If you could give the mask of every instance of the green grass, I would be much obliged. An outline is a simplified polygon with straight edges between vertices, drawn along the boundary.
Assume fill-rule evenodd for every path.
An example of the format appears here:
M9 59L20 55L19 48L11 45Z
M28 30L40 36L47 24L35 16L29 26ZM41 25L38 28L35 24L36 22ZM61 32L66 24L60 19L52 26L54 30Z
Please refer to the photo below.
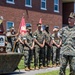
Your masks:
M35 74L38 75L59 75L59 71L56 70L57 71L46 72L48 73ZM20 69L24 69L24 57L22 57L21 61L19 63L18 68ZM66 75L69 75L69 69L66 70ZM32 62L31 66L34 67L34 64Z
M38 75L59 75L59 71L57 70L55 71L53 71L45 73L35 74ZM66 75L69 75L69 69L66 70Z
M23 56L20 62L19 61L18 68L20 69L24 69L25 68L24 65L24 58ZM34 66L33 59L31 65L33 68Z
M24 58L22 58L18 65L19 70L20 69L24 69Z

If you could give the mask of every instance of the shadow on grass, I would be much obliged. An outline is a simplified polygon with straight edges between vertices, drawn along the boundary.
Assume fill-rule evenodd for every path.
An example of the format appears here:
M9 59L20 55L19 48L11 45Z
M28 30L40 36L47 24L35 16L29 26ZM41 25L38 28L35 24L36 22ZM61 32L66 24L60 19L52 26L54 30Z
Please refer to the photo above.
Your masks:
M13 73L1 74L0 75L18 75L25 74L25 72L11 72Z

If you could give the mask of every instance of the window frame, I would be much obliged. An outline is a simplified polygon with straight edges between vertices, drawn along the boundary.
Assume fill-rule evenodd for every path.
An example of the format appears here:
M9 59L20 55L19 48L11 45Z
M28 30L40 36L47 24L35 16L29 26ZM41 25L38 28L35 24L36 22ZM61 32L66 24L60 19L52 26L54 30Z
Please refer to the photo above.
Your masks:
M58 1L58 3L55 3L57 1L54 0L54 8L54 12L58 12L59 14L59 0ZM57 5L57 10L55 10L55 5Z
M47 10L46 6L47 7L46 5L46 1L48 0L42 1L44 0L41 0L41 10ZM42 7L42 2L44 2L45 4L45 8Z
M6 1L6 3L13 4L15 4L14 0L11 1L7 0Z
M13 26L14 27L14 22L10 21L7 21L6 24L6 30L9 30L8 23L8 22L13 23L12 27Z
M26 1L29 1L27 0L25 0L25 5L27 7L32 7L32 0L30 0L30 5L26 4Z

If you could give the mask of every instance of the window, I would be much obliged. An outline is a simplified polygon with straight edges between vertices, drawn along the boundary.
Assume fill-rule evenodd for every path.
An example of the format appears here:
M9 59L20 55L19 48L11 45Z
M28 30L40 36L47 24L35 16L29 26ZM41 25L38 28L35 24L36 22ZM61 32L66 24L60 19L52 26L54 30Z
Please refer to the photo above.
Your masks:
M59 0L54 0L54 12L59 12Z
M8 30L12 27L14 27L14 22L8 21L7 20L6 26L6 30Z
M75 1L74 3L74 14L75 12Z
M46 0L41 0L41 8L42 10L46 10Z
M25 0L25 6L28 7L32 7L32 0Z
M6 2L11 4L15 4L14 1L15 0L6 0Z

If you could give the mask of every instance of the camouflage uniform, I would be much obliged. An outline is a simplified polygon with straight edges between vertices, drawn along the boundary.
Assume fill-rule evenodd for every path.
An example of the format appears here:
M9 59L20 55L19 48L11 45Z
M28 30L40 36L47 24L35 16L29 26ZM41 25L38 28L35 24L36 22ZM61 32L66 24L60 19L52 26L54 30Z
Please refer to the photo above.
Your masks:
M45 35L45 42L46 40L45 47L45 65L46 63L48 67L49 66L51 57L51 49L50 45L51 39L51 33L46 31L43 31Z
M58 48L53 42L53 64L54 64L58 65L59 63L60 50L60 48ZM60 36L58 35L58 31L55 35L55 33L52 34L52 40L54 40L59 46L59 44L61 40Z
M13 49L13 47L14 47L14 52L17 52L17 50L16 50L16 45L15 42L17 40L17 37L15 36L16 33L15 30L13 30L11 29L11 34L13 35L11 37L12 44L11 44L12 45L12 49ZM15 47L14 46L15 46Z
M33 38L32 34L27 34L29 33L25 34L26 35L22 38L27 41L28 45L28 46L26 44L24 44L24 49L23 54L24 52L24 59L25 57L24 62L26 68L27 66L30 70L30 66L32 59L33 50L32 50L28 47L29 45L31 47L33 43Z
M19 40L17 44L19 45L17 47L19 47L20 52L23 53L24 47L24 46ZM23 37L25 37L20 34L18 38L23 42L23 38ZM19 48L17 48L17 49L18 49Z
M6 37L6 42L7 42L6 46L6 50L7 52L11 52L12 48L12 44L11 35L10 29L8 32L7 30Z
M63 27L60 31L61 36L62 34L62 45L60 53L61 55L61 64L60 71L59 75L65 75L65 70L68 62L69 62L70 72L70 74L68 75L75 75L75 26L71 27L69 26L65 26L67 27Z
M44 64L44 46L43 48L41 47L36 43L35 42L35 46L34 59L34 66L37 67L35 66L40 66ZM38 30L36 30L33 35L34 35L34 39L35 37L37 41L42 44L45 39L45 36L43 32Z

